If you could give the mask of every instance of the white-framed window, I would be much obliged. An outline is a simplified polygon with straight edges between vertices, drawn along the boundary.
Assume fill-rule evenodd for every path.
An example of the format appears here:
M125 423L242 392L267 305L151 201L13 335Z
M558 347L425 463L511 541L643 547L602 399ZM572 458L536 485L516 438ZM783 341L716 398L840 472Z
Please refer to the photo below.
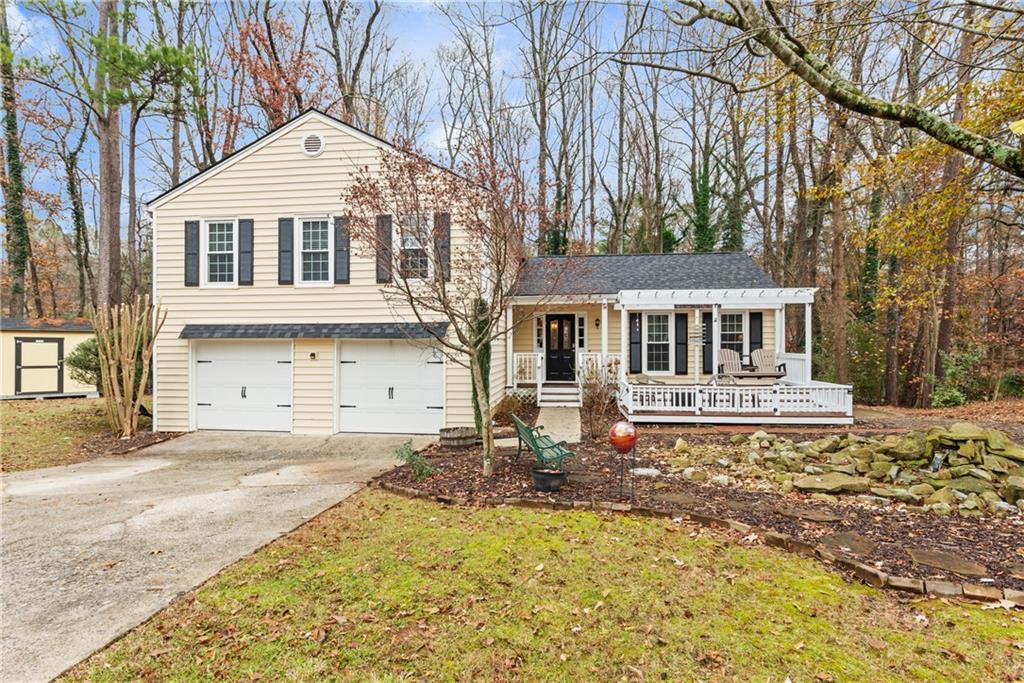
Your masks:
M238 276L238 219L210 219L203 221L201 239L202 283L203 287L237 287Z
M431 261L428 246L431 233L431 216L423 214L408 214L399 216L397 240L399 247L399 267L402 277L426 279L430 277L431 271Z
M743 357L745 352L745 320L746 314L742 312L735 313L720 313L720 347L733 350Z
M586 329L587 317L585 314L578 314L576 317L576 331L577 335L576 344L577 351L587 351L587 327Z
M545 324L543 316L535 316L535 351L540 352L544 350L545 332Z
M643 369L646 374L671 374L673 370L672 351L674 332L671 313L644 313Z
M297 228L295 232L296 270L295 282L301 285L329 285L333 283L333 232L330 218L326 216L314 216L312 217L298 217L295 221Z

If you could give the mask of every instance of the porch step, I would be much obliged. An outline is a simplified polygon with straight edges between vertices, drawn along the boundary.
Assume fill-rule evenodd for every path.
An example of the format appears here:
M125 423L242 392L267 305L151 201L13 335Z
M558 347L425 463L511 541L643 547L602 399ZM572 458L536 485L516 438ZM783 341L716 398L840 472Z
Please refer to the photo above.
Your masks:
M581 400L579 388L576 384L546 384L542 385L541 400L537 402L539 407L577 407L581 406Z

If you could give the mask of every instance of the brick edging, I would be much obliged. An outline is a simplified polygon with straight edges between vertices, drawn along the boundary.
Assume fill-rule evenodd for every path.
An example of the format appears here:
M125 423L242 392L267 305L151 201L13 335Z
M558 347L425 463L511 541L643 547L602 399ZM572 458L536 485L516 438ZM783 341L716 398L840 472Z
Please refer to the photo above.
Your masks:
M378 480L371 483L385 490L406 497L428 500L448 505L460 505L509 506L525 508L559 510L589 510L628 513L651 517L682 518L707 527L729 529L745 534L756 532L767 545L801 555L812 557L851 571L860 581L874 587L942 598L958 598L984 602L1007 601L1020 608L1024 608L1024 591L964 582L912 578L889 574L846 556L834 553L823 545L814 545L773 530L766 530L737 521L684 510L669 511L618 502L526 499L514 497L489 496L480 500L457 496L438 495Z

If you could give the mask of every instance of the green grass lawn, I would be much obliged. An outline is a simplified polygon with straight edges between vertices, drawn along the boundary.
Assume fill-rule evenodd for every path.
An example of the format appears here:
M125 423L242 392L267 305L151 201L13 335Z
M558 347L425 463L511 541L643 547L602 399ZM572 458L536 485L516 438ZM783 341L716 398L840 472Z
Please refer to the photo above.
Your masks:
M1014 680L1024 674L1024 614L932 600L909 601L845 580L818 563L764 547L743 547L718 533L651 519L577 512L449 508L368 490L232 567L68 674L70 680L382 680L718 680L799 681Z
M0 468L6 472L68 464L87 459L89 455L78 452L80 445L88 438L109 431L101 398L86 399L61 399L0 402Z

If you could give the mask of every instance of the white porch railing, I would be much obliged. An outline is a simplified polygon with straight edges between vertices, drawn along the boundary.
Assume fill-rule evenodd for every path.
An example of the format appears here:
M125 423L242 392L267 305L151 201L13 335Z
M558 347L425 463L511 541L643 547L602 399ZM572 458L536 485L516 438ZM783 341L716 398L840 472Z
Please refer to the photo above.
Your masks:
M607 381L613 381L618 376L621 359L621 354L616 353L602 354L598 352L582 352L577 352L576 363L576 371L577 381L580 382L589 377L603 376Z
M807 356L803 353L782 353L777 355L777 363L785 363L786 380L795 384L809 384L811 379L810 370L807 363Z
M541 375L542 354L538 353L513 353L513 386L517 386L520 384L533 384L537 382L537 377Z
M641 413L674 412L701 415L705 413L768 416L798 416L802 414L815 414L852 416L852 391L850 386L819 382L803 385L782 384L740 387L732 386L630 384L619 381L619 401L628 413Z

